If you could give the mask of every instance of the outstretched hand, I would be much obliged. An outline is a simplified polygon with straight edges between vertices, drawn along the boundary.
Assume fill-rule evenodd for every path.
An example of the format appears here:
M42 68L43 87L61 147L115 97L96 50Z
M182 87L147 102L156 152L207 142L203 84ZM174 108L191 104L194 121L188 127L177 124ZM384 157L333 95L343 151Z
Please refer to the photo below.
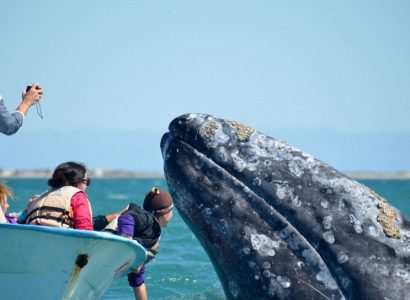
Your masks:
M106 218L108 223L109 223L116 218L117 218L123 213L128 210L129 205L127 205L124 209L116 213L110 214L111 215L106 215L105 218Z

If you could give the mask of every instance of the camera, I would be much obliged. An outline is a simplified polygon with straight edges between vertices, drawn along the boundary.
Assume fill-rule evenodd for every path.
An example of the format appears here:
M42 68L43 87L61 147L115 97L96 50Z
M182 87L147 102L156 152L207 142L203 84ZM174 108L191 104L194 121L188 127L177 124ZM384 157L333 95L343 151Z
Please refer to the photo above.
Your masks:
M26 93L30 90L32 86L30 85L26 87L26 92L25 90ZM35 89L40 89L38 87Z

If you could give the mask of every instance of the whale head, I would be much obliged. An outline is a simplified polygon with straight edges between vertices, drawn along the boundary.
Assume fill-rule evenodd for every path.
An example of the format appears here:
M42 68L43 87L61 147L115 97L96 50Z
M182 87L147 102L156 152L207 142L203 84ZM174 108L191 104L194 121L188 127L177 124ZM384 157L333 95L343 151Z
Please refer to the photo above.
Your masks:
M176 206L183 219L196 236L209 256L218 275L228 299L410 299L410 240L409 221L383 198L367 187L337 171L329 165L283 142L262 134L238 122L203 114L187 114L173 119L161 141L165 176Z

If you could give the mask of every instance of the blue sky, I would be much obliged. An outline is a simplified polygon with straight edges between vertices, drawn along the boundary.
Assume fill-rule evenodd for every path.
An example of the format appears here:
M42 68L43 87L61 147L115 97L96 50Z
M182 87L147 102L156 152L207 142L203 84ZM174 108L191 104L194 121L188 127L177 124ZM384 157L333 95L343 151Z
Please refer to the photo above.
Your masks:
M0 167L11 168L55 167L58 163L68 160L82 161L91 168L103 167L132 170L159 170L163 167L158 143L173 117L190 112L201 112L239 121L269 135L285 140L342 170L370 170L381 171L410 170L410 163L406 156L410 141L410 124L408 116L410 111L410 1L114 1L100 0L78 1L24 1L2 0L0 4L0 71L0 93L11 110L17 106L21 90L29 83L37 81L44 87L45 94L42 103L43 121L32 108L20 133L12 137L0 136L3 156Z

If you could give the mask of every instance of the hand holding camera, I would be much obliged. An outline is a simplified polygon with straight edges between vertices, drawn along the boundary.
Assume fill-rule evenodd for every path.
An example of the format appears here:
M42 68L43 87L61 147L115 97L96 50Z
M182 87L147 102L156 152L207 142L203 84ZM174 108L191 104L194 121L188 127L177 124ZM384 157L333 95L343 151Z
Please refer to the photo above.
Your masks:
M32 84L34 85L28 86L26 87L26 91L23 93L22 98L23 96L23 101L28 101L29 104L32 105L36 103L42 98L43 92L43 91L40 85L36 83Z
M27 108L23 109L25 114L27 113L28 107L32 106L32 105L36 104L37 110L38 115L42 118L43 118L41 107L39 103L42 97L43 93L42 87L37 83L33 83L32 85L27 86L25 92L22 93L22 97L23 99L22 104L26 104L23 106L28 106Z

